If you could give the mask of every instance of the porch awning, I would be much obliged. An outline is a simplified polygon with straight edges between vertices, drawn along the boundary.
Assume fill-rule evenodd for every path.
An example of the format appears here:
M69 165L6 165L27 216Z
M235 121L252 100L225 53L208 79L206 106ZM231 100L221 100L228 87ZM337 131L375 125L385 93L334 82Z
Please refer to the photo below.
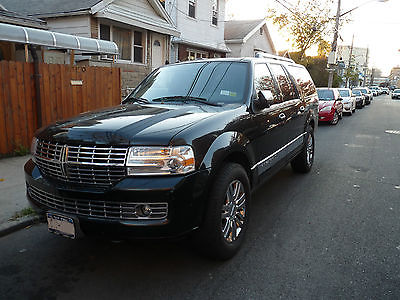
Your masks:
M118 55L118 47L114 42L82 37L60 33L38 29L14 25L0 23L0 41L16 42L17 43L37 45L45 46L63 49L68 49L81 51L83 53L90 53L105 54Z

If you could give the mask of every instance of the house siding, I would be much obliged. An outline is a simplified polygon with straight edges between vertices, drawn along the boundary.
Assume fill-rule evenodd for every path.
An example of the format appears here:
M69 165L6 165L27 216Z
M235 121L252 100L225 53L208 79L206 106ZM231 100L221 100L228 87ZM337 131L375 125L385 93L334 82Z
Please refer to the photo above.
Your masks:
M84 16L74 16L64 17L50 18L46 19L48 26L49 30L69 34L91 38L91 33L90 29L91 25L90 16L86 15Z
M185 41L193 42L200 45L204 45L204 49L200 46L191 46L177 45L176 42L172 49L170 59L173 63L178 58L180 61L187 60L187 56L186 49L189 48L209 52L211 57L213 57L213 53L217 53L223 56L225 52L221 51L222 52L207 50L207 47L220 48L225 48L224 35L225 0L219 0L219 4L218 25L216 26L211 24L212 12L212 5L211 1L197 0L196 9L196 18L192 18L188 16L188 0L177 0L173 2L166 1L166 10L176 25L181 34L179 38Z
M273 48L269 42L268 37L266 33L265 28L263 28L263 34L261 35L258 29L245 43L231 43L227 42L227 46L230 48L231 52L226 56L231 57L253 57L255 53L255 49L264 51L271 54L275 54Z

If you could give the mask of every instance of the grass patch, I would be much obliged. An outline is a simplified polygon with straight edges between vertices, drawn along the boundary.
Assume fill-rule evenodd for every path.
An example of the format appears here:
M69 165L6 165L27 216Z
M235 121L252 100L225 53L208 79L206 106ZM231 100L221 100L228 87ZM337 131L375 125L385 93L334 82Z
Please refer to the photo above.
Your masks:
M20 218L27 216L31 216L36 215L36 212L30 207L26 208L25 208L14 214L15 215L8 220L13 221L14 221Z

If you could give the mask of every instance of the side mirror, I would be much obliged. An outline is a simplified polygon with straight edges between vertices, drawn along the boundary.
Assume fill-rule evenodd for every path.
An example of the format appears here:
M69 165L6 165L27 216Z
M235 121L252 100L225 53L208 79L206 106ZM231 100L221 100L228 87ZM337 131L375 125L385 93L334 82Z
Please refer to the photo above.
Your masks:
M257 97L254 101L255 108L258 110L261 110L269 107L273 104L274 100L274 97L271 91L269 90L261 90L257 92Z

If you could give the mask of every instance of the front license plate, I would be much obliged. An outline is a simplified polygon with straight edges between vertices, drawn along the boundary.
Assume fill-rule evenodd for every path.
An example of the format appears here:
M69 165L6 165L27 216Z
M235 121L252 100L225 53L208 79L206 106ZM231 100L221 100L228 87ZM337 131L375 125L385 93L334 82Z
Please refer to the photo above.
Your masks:
M47 213L48 230L53 233L74 239L75 237L75 228L74 221L72 218L65 216L57 214L51 213Z

